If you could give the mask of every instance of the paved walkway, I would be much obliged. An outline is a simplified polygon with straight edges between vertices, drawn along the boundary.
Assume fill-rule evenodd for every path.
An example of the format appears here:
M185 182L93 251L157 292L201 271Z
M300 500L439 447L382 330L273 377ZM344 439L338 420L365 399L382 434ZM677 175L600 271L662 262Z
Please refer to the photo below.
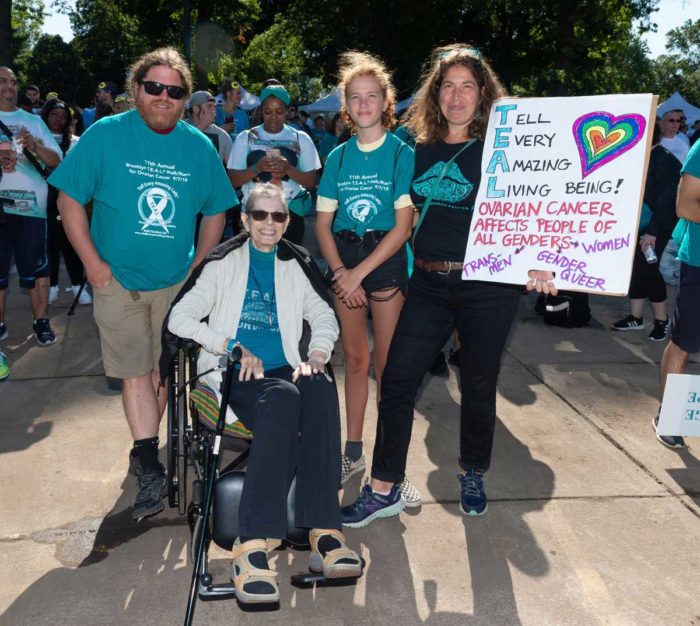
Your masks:
M608 324L626 313L625 299L593 298L594 321L589 328L568 330L548 328L531 312L535 298L525 296L507 349L500 381L494 463L486 482L491 505L483 518L465 518L458 511L457 454L459 392L455 376L428 379L419 397L408 471L426 502L420 510L348 532L349 541L368 561L366 576L354 587L297 591L287 584L289 575L306 569L306 553L288 550L277 553L272 563L281 573L281 609L274 613L244 613L231 601L197 603L196 624L392 624L700 624L700 464L697 439L681 452L670 451L656 442L649 422L658 406L658 362L664 346L648 341L644 332L611 333ZM14 289L9 299L9 338L3 344L12 364L11 378L0 386L0 409L3 431L0 446L0 625L178 624L182 621L190 577L189 534L185 520L172 510L136 525L130 520L129 504L134 495L133 480L126 475L129 438L118 395L105 383L91 307L80 307L74 317L66 317L69 299L65 293L51 312L59 343L43 350L32 341L28 300ZM219 580L227 577L227 554L215 550L211 568ZM370 398L365 441L371 451L376 415ZM343 493L344 502L353 499L361 484L358 476ZM337 355L339 381L343 381L342 358ZM700 373L696 359L690 372Z

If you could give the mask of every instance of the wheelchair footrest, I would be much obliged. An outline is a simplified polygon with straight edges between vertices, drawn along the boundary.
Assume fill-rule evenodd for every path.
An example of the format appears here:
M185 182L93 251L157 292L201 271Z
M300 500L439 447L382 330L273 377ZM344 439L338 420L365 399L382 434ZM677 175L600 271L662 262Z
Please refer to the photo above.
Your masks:
M232 582L215 584L211 583L207 585L203 584L200 576L200 581L198 587L198 596L202 601L232 598L236 595L234 584Z
M309 587L314 585L323 586L347 586L355 584L361 577L354 577L327 579L322 572L314 572L310 571L307 573L302 573L291 576L291 584L297 587ZM365 559L361 559L362 565L362 573L363 575L366 564Z

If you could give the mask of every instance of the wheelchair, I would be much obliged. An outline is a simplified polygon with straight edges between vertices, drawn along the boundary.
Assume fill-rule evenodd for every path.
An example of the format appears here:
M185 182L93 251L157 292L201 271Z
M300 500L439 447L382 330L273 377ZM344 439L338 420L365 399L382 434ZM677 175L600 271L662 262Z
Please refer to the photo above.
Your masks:
M207 372L197 373L198 344L190 340L179 339L177 352L168 371L167 394L167 504L187 517L192 539L191 548L193 567L185 624L191 624L197 597L203 601L236 597L233 582L215 583L208 569L208 550L212 541L223 550L231 550L238 533L238 511L245 475L242 470L248 458L253 434L239 422L225 423L226 405L220 407L214 390L197 380ZM309 549L308 529L298 528L294 524L295 478L291 483L287 503L287 539L282 543L297 549ZM309 587L315 584L340 585L349 583L344 579L326 580L322 573L309 572L292 576L291 583L299 587ZM232 379L236 371L234 366L241 353L239 348L220 368L225 370L223 377L222 397L228 397ZM223 446L232 451L235 456L223 469L219 469L219 459ZM188 472L194 473L189 485Z

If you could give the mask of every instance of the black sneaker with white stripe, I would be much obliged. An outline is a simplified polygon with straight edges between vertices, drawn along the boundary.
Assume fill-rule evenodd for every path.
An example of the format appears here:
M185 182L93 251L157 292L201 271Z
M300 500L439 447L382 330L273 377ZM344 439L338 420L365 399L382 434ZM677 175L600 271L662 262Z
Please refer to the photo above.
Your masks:
M630 314L626 317L612 324L611 328L618 331L641 330L645 329L643 318L638 318Z
M663 341L667 338L669 330L669 321L668 316L665 321L655 319L653 328L648 338L652 341Z

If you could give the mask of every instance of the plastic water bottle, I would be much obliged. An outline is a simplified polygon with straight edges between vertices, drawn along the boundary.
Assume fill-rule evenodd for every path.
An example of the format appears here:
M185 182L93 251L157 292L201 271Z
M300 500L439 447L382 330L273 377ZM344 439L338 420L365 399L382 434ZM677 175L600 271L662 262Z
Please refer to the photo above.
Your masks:
M644 256L648 264L655 264L658 260L655 250L652 246L648 246L644 251Z
M19 126L13 135L12 140L12 149L16 156L18 160L22 158L23 154L24 147L20 139L19 140L19 135L24 132L24 126Z

